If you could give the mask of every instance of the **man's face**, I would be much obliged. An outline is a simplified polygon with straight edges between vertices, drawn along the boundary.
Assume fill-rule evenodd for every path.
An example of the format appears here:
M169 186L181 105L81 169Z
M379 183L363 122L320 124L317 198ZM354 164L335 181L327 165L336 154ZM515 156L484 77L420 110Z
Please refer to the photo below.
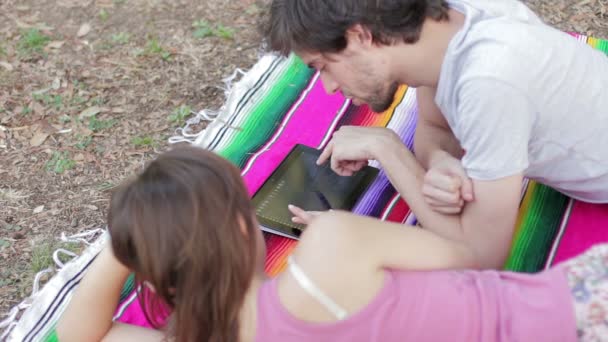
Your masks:
M328 94L333 94L340 91L345 97L350 98L355 105L368 104L374 112L382 112L388 109L392 103L399 84L390 78L386 61L373 48L359 49L357 44L349 43L346 49L338 53L327 54L302 52L298 54L308 66L319 71L325 89Z

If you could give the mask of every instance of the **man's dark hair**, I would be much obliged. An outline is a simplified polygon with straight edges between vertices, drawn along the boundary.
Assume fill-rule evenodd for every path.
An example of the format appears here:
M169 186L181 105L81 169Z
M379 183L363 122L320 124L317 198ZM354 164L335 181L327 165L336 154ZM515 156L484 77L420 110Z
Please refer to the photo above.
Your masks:
M370 30L375 43L388 45L397 42L414 43L418 41L424 20L430 18L439 21L448 19L448 6L445 0L273 0L262 25L262 29L270 49L286 55L293 51L300 51L330 53L341 52L347 45L345 35L346 31L356 24L360 24Z

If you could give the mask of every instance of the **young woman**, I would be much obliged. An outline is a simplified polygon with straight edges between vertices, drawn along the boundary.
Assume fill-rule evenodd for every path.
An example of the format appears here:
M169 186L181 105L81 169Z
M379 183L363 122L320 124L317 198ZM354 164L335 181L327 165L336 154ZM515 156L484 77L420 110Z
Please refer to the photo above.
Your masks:
M61 341L244 341L455 341L573 341L577 339L592 341L608 335L606 315L608 295L608 248L604 245L596 247L565 265L534 275L492 271L456 271L447 269L475 267L467 248L423 230L395 224L372 228L371 219L342 212L329 212L318 216L309 224L290 260L288 270L270 280L264 275L265 244L238 169L214 153L196 148L179 148L163 154L146 168L143 173L113 194L108 217L111 241L98 256L76 291L56 330ZM162 305L148 297L143 300L150 317L157 317L157 307L168 307L172 313L167 323L157 331L113 323L111 319L124 281L131 271L146 285ZM297 216L306 216L296 208L291 208Z

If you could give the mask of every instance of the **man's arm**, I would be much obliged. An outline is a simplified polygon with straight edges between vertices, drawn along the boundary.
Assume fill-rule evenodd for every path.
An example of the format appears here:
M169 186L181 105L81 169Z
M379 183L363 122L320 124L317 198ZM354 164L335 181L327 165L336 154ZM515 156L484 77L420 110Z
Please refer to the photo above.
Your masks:
M425 201L421 191L424 174L424 170L406 147L396 141L388 146L383 144L383 151L377 154L381 163L391 182L410 207L423 227L445 237L466 243L475 253L482 268L502 268L510 247L519 205L523 176L520 174L491 181L473 181L476 194L476 201L468 204L461 215L447 215L436 212Z
M416 157L425 169L429 169L433 158L438 153L445 152L453 156L458 159L462 158L463 152L457 140L454 136L440 110L437 106L434 101L436 89L427 87L420 87L416 89L417 102L419 110L417 125L414 138L414 152Z

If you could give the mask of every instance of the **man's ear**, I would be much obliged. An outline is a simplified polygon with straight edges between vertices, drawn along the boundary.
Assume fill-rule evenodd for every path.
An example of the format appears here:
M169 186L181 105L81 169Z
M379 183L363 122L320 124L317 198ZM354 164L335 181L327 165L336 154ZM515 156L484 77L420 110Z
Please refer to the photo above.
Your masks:
M347 47L353 46L358 48L363 47L369 47L373 45L373 39L371 31L366 27L360 24L356 24L348 28L346 32L345 37L347 41Z

